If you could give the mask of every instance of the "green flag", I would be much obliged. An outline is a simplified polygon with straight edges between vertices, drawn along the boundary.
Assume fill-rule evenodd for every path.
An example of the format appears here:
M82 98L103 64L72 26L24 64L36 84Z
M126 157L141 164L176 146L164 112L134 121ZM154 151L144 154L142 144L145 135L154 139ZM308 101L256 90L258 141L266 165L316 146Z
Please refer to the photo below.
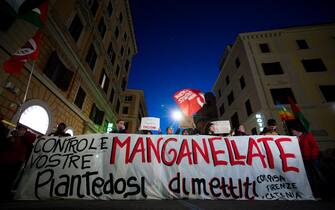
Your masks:
M46 17L46 15L48 7L48 1L44 1L39 7L35 8L32 10L28 12L24 15L21 18L31 23L39 28L41 28L43 25L45 21Z
M301 122L304 127L306 131L309 131L310 125L306 118L305 118L303 114L300 110L299 108L290 97L288 99L291 106L292 111L295 115L297 119Z

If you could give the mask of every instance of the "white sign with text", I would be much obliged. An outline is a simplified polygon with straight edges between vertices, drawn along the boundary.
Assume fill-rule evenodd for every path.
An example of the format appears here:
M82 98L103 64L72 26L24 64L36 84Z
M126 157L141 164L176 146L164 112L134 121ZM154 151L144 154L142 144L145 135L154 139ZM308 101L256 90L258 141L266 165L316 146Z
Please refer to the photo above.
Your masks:
M157 130L157 132L160 128L160 118L150 117L142 117L141 121L140 130Z
M214 126L214 133L216 134L220 134L229 133L231 129L230 122L229 120L225 120L223 121L214 121L212 122Z

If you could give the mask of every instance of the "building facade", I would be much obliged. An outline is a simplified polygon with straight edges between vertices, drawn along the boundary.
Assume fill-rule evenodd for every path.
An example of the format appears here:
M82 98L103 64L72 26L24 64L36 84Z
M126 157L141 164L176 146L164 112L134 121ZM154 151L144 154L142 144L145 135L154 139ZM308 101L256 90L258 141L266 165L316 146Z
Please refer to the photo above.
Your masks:
M232 127L236 127L240 124L245 125L247 133L252 134L259 133L266 125L266 121L271 118L277 121L279 128L279 133L286 134L278 113L278 106L283 105L290 111L288 97L295 101L310 124L310 129L317 139L322 149L335 147L335 56L335 24L313 25L239 34L233 46L227 46L220 62L220 73L212 89L216 93L219 118L231 121Z
M129 133L137 133L138 130L140 126L141 120L142 117L146 117L148 115L145 100L144 94L143 90L141 90L127 89L124 94L124 102L122 105L120 116L124 121L125 119L126 129L127 129Z
M51 132L59 122L67 123L69 129L76 135L87 133L106 132L106 125L114 123L119 116L128 82L129 72L133 56L137 53L137 49L129 2L124 0L89 0L85 1L71 0L50 0L45 24L42 30L39 59L34 63L29 61L19 74L8 74L1 70L0 75L1 80L0 95L0 110L5 119L14 123L19 122L43 134ZM9 30L1 32L1 41L0 60L1 64L27 40L31 37L32 31L36 30L31 24L16 20ZM29 75L33 69L32 79L23 104L23 100L27 87ZM17 37L9 34L19 34Z

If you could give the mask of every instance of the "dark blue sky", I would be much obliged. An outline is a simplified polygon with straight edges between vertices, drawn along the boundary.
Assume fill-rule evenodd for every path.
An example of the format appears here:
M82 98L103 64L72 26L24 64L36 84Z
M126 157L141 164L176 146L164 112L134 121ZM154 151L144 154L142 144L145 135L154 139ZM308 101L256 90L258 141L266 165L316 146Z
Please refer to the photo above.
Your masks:
M204 92L211 91L219 71L218 64L225 46L234 42L238 33L272 29L300 25L329 22L335 22L334 3L330 0L305 1L301 0L260 1L246 0L242 1L214 0L130 0L138 51L133 60L129 81L128 88L144 90L149 117L160 117L162 130L171 123L170 110L177 107L172 97L174 92L181 89L188 88L198 89Z

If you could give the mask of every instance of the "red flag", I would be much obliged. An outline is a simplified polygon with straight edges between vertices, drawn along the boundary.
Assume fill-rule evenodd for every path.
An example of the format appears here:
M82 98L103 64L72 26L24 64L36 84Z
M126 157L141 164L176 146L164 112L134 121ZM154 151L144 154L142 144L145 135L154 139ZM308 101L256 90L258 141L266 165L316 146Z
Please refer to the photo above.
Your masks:
M292 112L296 113L301 112L299 108L292 99L291 97L288 97L288 100L290 104L292 111Z
M4 70L8 73L20 73L23 66L28 60L36 60L38 59L39 51L39 45L41 38L41 32L39 29L34 36L26 42L26 44L13 54L11 58L6 61L3 65ZM42 27L46 19L47 12L48 6L48 1L44 1L38 8L35 8L22 17L22 18L31 23L39 27Z
M39 45L41 38L41 32L42 31L38 30L33 38L29 39L24 46L19 49L18 51L13 54L11 58L6 61L5 62L3 66L4 70L8 73L20 73L23 66L29 59L33 60L37 60L39 52Z
M184 90L177 91L173 96L175 101L178 105L181 110L184 114L186 116L191 116L199 110L201 109L204 104L205 100L204 95L201 91L193 89L182 89Z
M290 104L292 111L295 115L297 119L301 122L307 132L309 129L310 125L308 121L303 114L299 108L289 96L288 99L288 100Z

